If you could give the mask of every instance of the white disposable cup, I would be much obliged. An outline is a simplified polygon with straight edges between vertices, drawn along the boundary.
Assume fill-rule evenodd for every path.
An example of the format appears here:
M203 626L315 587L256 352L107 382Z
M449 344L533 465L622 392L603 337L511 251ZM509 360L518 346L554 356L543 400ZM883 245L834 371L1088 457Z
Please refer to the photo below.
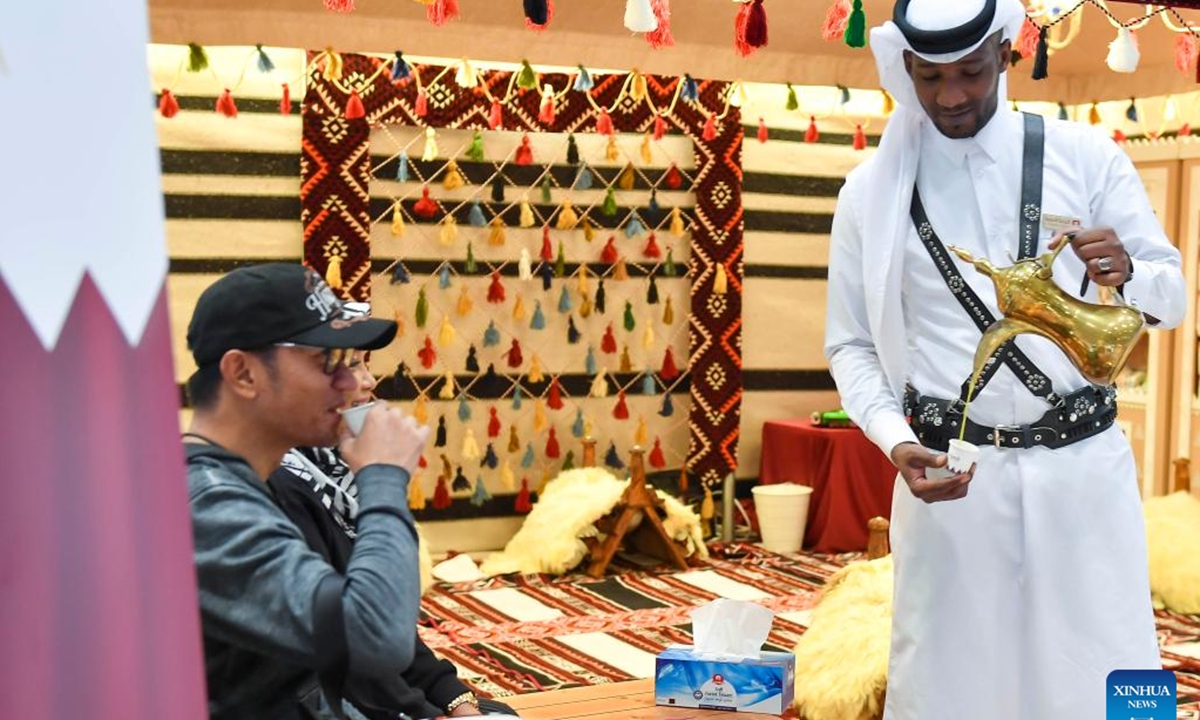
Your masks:
M375 404L375 400L359 405L340 411L343 420L354 436L359 435L363 427L367 414Z
M800 551L805 531L810 499L813 491L811 487L790 483L766 485L758 485L752 488L755 509L762 538L761 545L772 552L792 553Z
M936 467L936 466L925 467L925 477L930 480L942 480L952 477L955 473L949 470L947 466ZM931 451L937 456L941 456L947 454L937 451Z
M947 468L954 473L959 474L968 472L977 461L980 453L980 448L973 444L957 439L950 439Z

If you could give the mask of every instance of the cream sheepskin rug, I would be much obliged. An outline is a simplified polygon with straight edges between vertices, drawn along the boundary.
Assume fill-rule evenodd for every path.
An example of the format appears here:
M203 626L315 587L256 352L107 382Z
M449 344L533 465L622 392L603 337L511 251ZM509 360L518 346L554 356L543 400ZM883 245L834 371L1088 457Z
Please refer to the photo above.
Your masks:
M428 542L422 531L420 524L415 524L418 538L418 554L420 585L421 593L423 596L434 583L432 571L433 565L428 546Z
M1144 503L1148 548L1150 583L1156 607L1165 607L1173 611L1186 614L1200 614L1200 499L1181 491L1170 495L1147 499Z
M548 483L521 528L501 552L490 555L481 566L481 571L488 576L510 573L539 573L562 574L578 566L589 554L582 538L599 535L594 525L617 505L629 481L619 479L602 468L581 468L564 472ZM669 535L687 545L686 556L694 552L706 560L708 555L703 542L698 514L672 497L658 490L657 495L664 500L666 515L664 525Z
M886 686L892 614L893 563L890 555L876 560L851 563L832 575L812 613L810 625L795 647L796 661L795 706L801 716L809 720L868 720L881 717Z

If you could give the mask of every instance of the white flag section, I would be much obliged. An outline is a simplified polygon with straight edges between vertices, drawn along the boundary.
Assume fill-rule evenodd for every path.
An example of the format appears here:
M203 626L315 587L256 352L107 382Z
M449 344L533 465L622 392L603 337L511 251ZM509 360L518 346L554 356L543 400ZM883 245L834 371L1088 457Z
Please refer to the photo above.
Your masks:
M207 717L198 603L182 449L178 433L179 397L174 373L164 279L167 267L162 201L146 54L147 10L143 0L1 0L0 5L0 339L0 457L6 458L0 503L0 717L27 720L201 720Z
M151 109L153 99L147 64L148 21L145 0L58 0L46 2L15 1L0 3L0 138L0 274L47 349L54 347L85 271L90 274L130 344L137 344L165 278L167 267L158 156Z

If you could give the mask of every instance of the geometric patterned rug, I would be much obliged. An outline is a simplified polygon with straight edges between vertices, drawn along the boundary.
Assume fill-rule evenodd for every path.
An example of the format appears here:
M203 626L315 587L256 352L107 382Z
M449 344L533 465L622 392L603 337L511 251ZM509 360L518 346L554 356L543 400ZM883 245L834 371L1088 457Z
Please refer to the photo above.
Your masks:
M460 677L482 695L496 697L653 677L655 654L671 643L691 643L690 610L718 597L757 601L775 612L775 620L764 650L790 650L804 631L821 586L834 571L861 555L778 555L751 544L710 545L711 564L689 571L620 567L620 571L597 580L583 575L509 575L456 585L439 584L429 590L422 601L421 637L436 653L457 665ZM1200 720L1200 617L1159 611L1156 619L1165 668L1176 671L1180 720Z

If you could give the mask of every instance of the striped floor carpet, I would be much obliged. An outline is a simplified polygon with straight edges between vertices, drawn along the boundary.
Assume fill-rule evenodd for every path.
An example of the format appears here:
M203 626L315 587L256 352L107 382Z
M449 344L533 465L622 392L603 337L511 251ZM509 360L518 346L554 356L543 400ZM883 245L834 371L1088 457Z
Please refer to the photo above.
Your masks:
M494 697L652 677L655 654L668 644L691 642L689 612L693 607L719 597L761 602L777 615L766 649L791 649L805 629L810 610L824 581L833 571L856 556L776 555L749 544L714 546L712 564L692 571L626 569L598 580L582 576L513 575L455 586L439 585L424 597L421 636L430 647L456 664L462 677L479 692ZM1179 720L1200 720L1200 617L1159 612L1158 627L1165 665L1178 674Z

